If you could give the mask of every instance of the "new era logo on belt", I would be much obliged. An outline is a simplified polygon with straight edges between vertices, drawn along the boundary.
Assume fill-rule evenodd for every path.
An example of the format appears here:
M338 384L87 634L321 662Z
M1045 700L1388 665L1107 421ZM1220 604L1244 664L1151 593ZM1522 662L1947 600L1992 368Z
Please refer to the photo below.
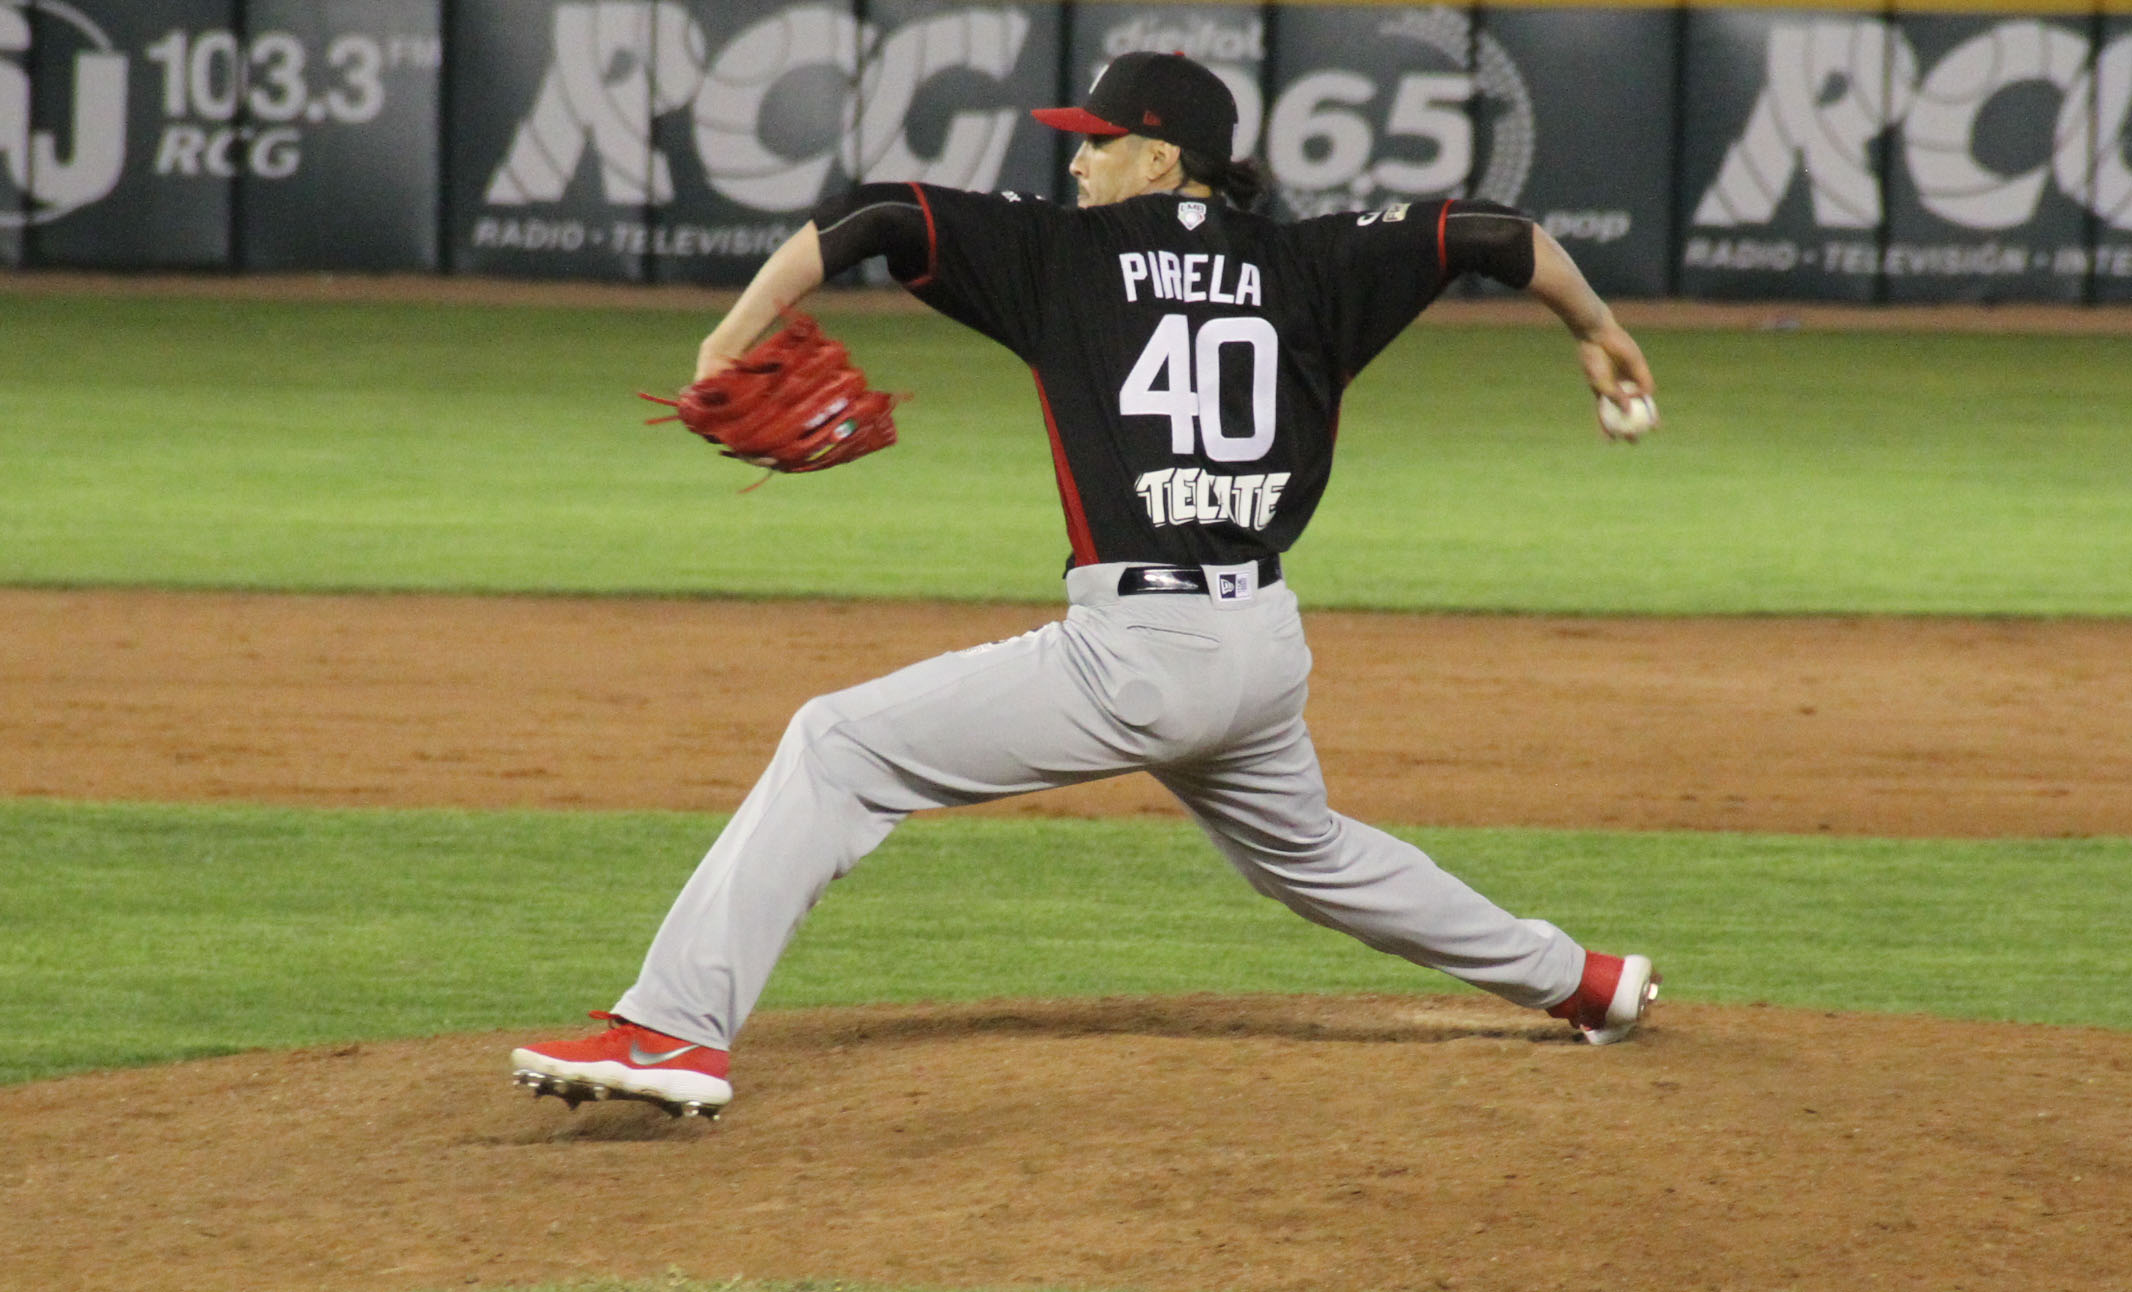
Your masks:
M1217 605L1232 606L1247 603L1254 599L1258 584L1258 570L1256 561L1239 565L1203 567L1208 578L1208 588Z

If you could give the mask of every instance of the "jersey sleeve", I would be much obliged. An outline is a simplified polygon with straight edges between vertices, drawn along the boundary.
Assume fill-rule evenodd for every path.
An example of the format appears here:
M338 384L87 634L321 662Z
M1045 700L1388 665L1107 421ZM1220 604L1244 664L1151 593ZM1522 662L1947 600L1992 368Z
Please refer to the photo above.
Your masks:
M1011 349L1027 362L1033 353L1042 314L1042 291L1048 272L1045 231L1062 213L1040 200L977 193L912 183L926 225L926 254L920 271L901 279L907 290L932 307Z
M1351 379L1425 309L1447 285L1443 226L1450 202L1397 204L1374 211L1319 217L1307 222L1319 247L1318 262L1331 278L1328 295L1335 304L1330 324L1343 379Z

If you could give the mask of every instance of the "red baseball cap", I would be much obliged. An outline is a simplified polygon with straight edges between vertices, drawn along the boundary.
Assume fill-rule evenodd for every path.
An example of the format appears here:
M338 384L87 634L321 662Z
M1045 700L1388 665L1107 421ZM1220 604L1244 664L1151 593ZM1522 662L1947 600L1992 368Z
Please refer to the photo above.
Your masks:
M1032 110L1032 116L1047 126L1072 133L1109 137L1134 134L1170 142L1191 151L1229 160L1237 121L1235 98L1218 75L1183 55L1140 51L1121 55L1107 66L1090 92L1085 106Z

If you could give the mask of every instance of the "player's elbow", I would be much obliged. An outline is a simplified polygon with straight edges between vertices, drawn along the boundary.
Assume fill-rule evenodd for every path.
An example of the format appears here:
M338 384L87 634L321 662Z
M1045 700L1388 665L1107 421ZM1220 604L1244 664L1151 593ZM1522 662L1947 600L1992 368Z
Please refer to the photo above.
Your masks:
M923 212L910 185L897 183L870 183L824 198L811 213L820 243L825 277L832 277L873 256L888 256L891 272L904 279L922 270L925 263L928 237Z

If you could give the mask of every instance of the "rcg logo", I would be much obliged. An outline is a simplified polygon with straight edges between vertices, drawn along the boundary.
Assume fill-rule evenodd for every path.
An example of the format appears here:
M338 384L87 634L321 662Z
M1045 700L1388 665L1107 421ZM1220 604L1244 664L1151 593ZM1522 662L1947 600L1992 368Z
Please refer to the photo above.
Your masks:
M936 76L962 69L1003 83L1011 74L1028 33L1028 19L1017 10L972 8L941 13L886 33L839 7L815 3L787 8L740 31L715 54L692 12L673 0L596 0L558 4L553 11L554 62L485 193L492 207L557 201L590 152L596 155L604 198L615 205L665 205L675 197L671 161L652 142L652 119L686 110L695 150L711 188L742 205L767 214L805 210L818 200L833 169L862 180L917 180L973 189L993 188L1017 120L1014 109L959 110L950 116L935 155L921 157L909 139L908 120L921 87ZM830 130L809 130L772 92L810 71L843 89Z
M228 28L193 30L173 27L141 52L162 73L160 102L164 120L152 168L156 176L226 180L242 175L269 180L285 180L299 172L307 129L366 126L386 111L389 75L402 72L435 73L442 65L441 40L431 35L336 33L314 49L292 32L276 30L241 33Z
M86 15L59 0L0 0L0 173L22 198L21 209L0 209L0 228L49 222L105 197L118 185L126 151L127 59ZM35 128L30 75L17 60L31 49L34 34L42 76L70 80L65 154L57 131Z
M1882 223L1882 194L1867 151L1872 141L1893 128L1900 131L1900 154L1925 208L1953 225L1982 232L2017 228L2033 218L2048 182L2116 229L2132 229L2132 166L2126 158L2126 130L2132 123L2132 35L2112 41L2090 64L2091 43L2075 30L2030 20L2006 21L1960 44L1921 77L1918 56L1901 32L1883 19L1823 20L1774 26L1767 47L1765 85L1742 136L1729 147L1718 174L1696 206L1693 223L1704 228L1767 224L1803 170L1808 179L1815 221L1825 228L1868 229ZM2039 125L2033 142L2042 160L2014 174L1994 169L1976 156L1976 127L1991 103L2008 89L2033 84L2047 86L2059 95L2059 109L2046 137Z
M1379 81L1358 71L1335 68L1310 72L1285 87L1273 107L1267 124L1266 161L1289 206L1301 215L1357 210L1410 198L1465 194L1515 205L1523 191L1533 160L1535 129L1532 99L1517 66L1501 43L1486 32L1476 32L1466 11L1439 7L1401 12L1377 25L1376 36L1418 48L1414 62L1438 64L1438 70L1401 73L1378 117ZM1475 120L1489 122L1486 140L1476 139ZM1484 142L1487 160L1479 175L1472 173ZM1483 111L1468 112L1478 99Z

